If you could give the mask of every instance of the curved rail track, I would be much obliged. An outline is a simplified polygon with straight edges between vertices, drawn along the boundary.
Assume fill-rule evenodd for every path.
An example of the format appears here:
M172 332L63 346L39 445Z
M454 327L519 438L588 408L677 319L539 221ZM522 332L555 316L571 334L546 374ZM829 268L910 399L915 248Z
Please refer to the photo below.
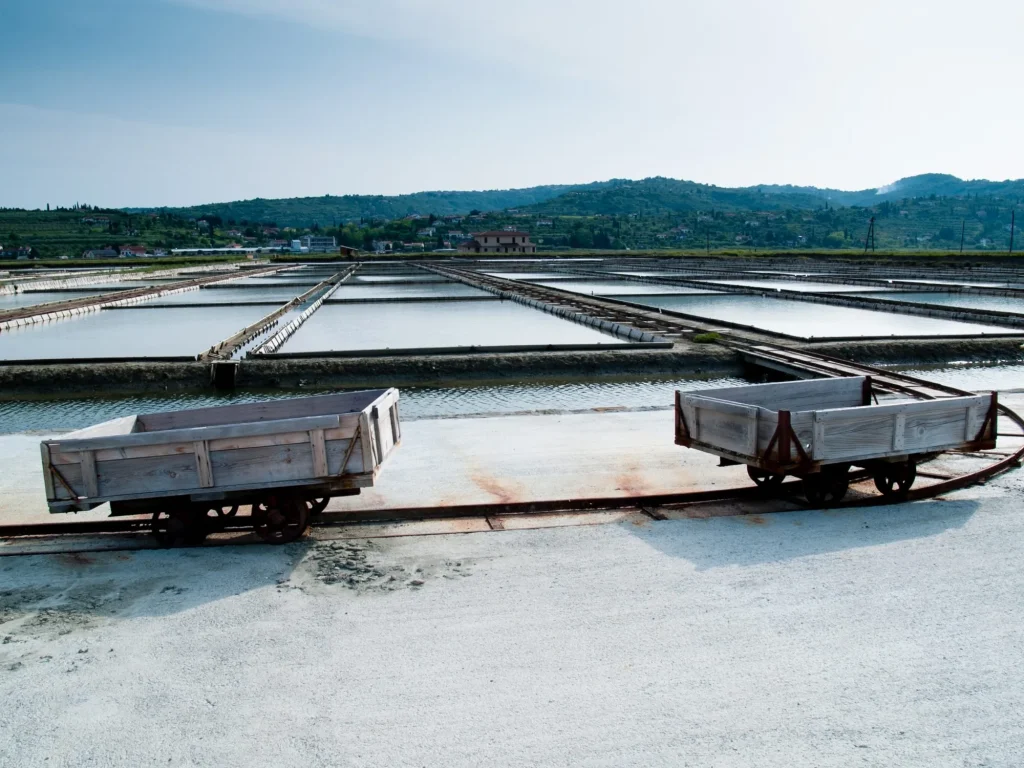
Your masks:
M397 508L357 512L324 513L314 525L325 526L438 519L579 512L620 509L638 509L659 520L657 509L712 502L747 501L770 498L763 489L754 486L729 489L671 494L435 507ZM836 376L871 376L874 391L925 399L966 396L973 393L904 374L778 344L755 341L736 333L722 331L719 342L752 363L800 378ZM434 267L430 270L491 291L514 292L539 301L679 340L700 327L690 321L565 291L455 269ZM1024 418L1001 403L998 410L1004 419L998 436L1018 440L1019 447L961 454L951 452L928 458L917 476L929 481L912 489L902 497L909 501L930 498L983 481L1020 465L1024 457ZM147 519L113 518L101 521L0 525L0 539L59 536L71 534L148 534L152 523ZM834 507L838 508L893 503L891 498L861 492ZM223 531L242 531L251 527L248 515L237 515L226 522ZM799 481L785 482L773 495L787 494L800 488ZM854 485L871 477L866 472L850 475ZM1015 431L1007 431L1007 420ZM939 470L931 469L938 462Z

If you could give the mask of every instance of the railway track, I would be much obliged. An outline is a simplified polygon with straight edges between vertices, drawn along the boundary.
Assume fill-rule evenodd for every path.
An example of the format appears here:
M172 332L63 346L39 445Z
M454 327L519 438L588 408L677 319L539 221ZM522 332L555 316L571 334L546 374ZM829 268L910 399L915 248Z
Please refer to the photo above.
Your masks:
M314 525L335 526L368 523L389 523L420 520L584 512L620 509L638 509L659 520L658 508L672 509L702 503L767 499L764 490L752 486L731 489L673 494L538 501L509 504L481 504L439 507L395 508L360 512L324 513ZM749 363L799 378L855 376L871 376L874 391L923 399L957 397L973 394L956 388L872 366L776 344L756 342L735 333L723 332L718 342L741 356ZM431 266L429 270L496 293L510 292L570 311L589 315L671 338L702 329L694 323L543 286L531 285L452 268ZM1012 447L964 454L946 453L932 458L918 474L924 481L904 496L909 501L926 499L978 483L1020 465L1024 457L1024 418L1003 404L998 407L1003 420L999 436L1019 443ZM113 518L101 521L48 523L0 526L0 539L18 539L78 535L147 535L150 527L149 519ZM892 503L891 499L862 492L838 505L839 508ZM239 515L225 523L223 531L243 531L249 527L248 515ZM798 481L783 483L782 492L792 494L800 485ZM869 479L867 472L850 476L856 492L856 483Z

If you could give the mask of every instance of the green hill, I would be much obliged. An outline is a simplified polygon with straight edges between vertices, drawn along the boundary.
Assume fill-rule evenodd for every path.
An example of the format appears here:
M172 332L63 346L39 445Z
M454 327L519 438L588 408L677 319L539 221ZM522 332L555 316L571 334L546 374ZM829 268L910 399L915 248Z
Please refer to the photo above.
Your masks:
M140 212L165 212L188 218L218 216L225 221L246 222L296 227L327 226L362 220L395 220L414 214L425 216L466 214L473 210L490 211L528 206L560 195L570 190L599 188L611 182L598 182L584 185L552 185L518 189L481 191L432 191L396 196L355 195L273 199L258 199L199 205L181 208L131 209Z
M985 197L1013 204L1024 199L1024 180L993 182L984 180L966 181L946 174L927 174L903 179L881 188L853 191L784 185L766 185L742 188L729 188L659 177L636 181L614 180L599 188L573 190L531 206L530 211L546 215L573 215L578 216L683 213L697 211L752 211L815 210L830 207L873 207L885 202L896 202L904 199L942 197L952 198Z
M983 180L967 181L946 174L928 174L906 178L880 188L854 191L787 185L761 185L736 189L661 177L638 180L618 179L579 185L551 185L517 189L481 191L432 191L396 196L353 195L249 200L205 204L180 208L132 209L128 212L158 212L193 220L214 216L227 223L275 224L280 227L334 227L347 223L397 220L415 214L425 216L465 215L472 211L491 212L518 209L535 215L568 216L679 214L700 211L811 211L829 207L869 207L910 198L982 196L1012 203L1024 199L1024 180L996 182Z

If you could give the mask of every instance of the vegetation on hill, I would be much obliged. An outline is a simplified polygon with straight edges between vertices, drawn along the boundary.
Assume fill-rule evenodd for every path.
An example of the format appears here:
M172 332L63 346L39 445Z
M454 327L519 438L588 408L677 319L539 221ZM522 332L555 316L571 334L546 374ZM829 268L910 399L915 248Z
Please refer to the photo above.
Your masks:
M732 189L661 178L632 181L616 180L577 187L547 187L488 193L424 193L396 198L349 197L227 203L212 207L144 212L89 209L45 211L0 210L0 242L7 248L29 247L37 258L78 257L87 249L136 245L154 249L244 246L279 247L308 233L334 236L338 243L371 251L375 241L391 241L399 250L409 243L425 251L454 247L469 233L513 227L530 233L539 250L600 249L632 250L759 249L812 250L863 249L872 217L877 250L959 251L962 234L964 250L998 253L1009 249L1011 213L1024 199L1024 182L963 181L951 176L934 174L906 179L882 189L857 192L771 186ZM344 217L337 213L301 226L287 222L309 218L311 200L323 202L326 211L337 202L355 210L368 201L376 201L393 215ZM496 210L451 210L461 205L507 202L509 194L519 203ZM295 208L289 219L265 219L276 205ZM1018 227L1017 250L1024 249Z
M141 212L169 213L186 218L204 218L212 216L239 221L295 227L328 227L359 220L383 222L417 214L425 216L432 213L436 215L466 214L474 210L484 211L501 210L531 205L575 189L597 188L614 182L600 182L586 185L548 185L521 189L478 191L432 191L394 196L353 195L274 199L258 199L192 206L183 208L134 209Z

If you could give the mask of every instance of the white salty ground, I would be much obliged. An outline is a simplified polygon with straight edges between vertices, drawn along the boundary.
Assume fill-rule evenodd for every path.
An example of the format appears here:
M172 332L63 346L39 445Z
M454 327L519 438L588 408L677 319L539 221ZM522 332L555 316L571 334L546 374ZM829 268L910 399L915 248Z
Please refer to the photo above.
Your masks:
M1018 766L1024 747L1024 570L1024 518L1020 513L1021 474L946 499L885 508L420 537L207 549L3 558L0 570L0 766L456 766L571 765L602 766Z
M937 500L893 507L642 523L636 514L620 524L365 540L307 541L281 548L257 546L0 558L0 766L548 766L1019 766L1024 748L1024 520L1020 513L1023 472ZM624 488L617 475L600 482L602 455L595 432L585 440L586 462L576 467L564 456L561 440L543 442L549 461L525 458L517 441L482 459L487 467L509 467L520 488L550 485L559 471L580 487ZM608 415L604 440L636 447L655 416ZM673 459L658 446L645 485L662 483ZM408 458L407 472L424 477L430 461ZM490 489L459 475L458 488Z

